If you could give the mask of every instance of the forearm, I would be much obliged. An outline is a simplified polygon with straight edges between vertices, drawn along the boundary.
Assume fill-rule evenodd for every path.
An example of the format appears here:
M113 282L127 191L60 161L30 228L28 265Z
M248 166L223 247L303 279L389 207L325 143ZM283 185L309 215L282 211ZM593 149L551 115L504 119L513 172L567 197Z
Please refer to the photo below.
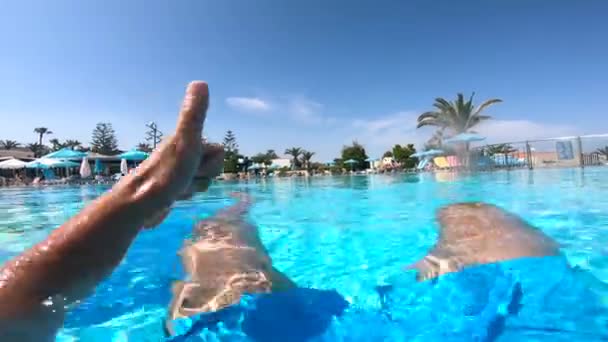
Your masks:
M192 82L188 87L180 113L175 136L169 138L141 165L136 175L126 176L108 192L89 205L78 214L56 230L45 240L4 265L0 271L0 337L8 330L17 331L21 334L42 330L50 334L61 325L61 319L53 320L48 329L39 329L42 323L49 322L49 318L63 317L64 306L88 295L121 261L133 240L144 226L151 227L160 222L174 201L190 184L200 162L202 152L201 135L208 105L209 96L207 84L203 82ZM217 173L223 159L223 150L210 149L210 157L214 164L206 165L210 173L206 176L211 177Z
M0 317L12 317L23 314L27 315L49 297L60 296L67 299L66 304L83 298L120 263L128 248L142 227L146 214L156 210L148 206L150 202L146 196L134 196L138 187L136 177L128 177L111 191L90 204L78 214L52 233L48 238L5 265L0 272Z

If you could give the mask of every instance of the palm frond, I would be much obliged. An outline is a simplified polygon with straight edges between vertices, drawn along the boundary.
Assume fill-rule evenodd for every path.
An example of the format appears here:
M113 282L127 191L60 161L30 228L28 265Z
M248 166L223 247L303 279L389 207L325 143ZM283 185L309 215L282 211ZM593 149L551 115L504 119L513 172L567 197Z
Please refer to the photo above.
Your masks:
M429 111L430 112L426 112L419 115L417 121L420 122L422 121L430 118L435 119L442 113Z
M488 107L494 104L504 102L500 99L492 99L488 100L483 103L474 111L473 116L477 116L481 114L480 113Z
M433 118L429 118L427 119L418 121L417 128L423 127L426 126L434 126L442 128L445 128L448 124L444 121L440 119Z
M456 113L455 109L452 103L442 98L436 98L435 101L434 106L439 109L440 112L450 113L450 115L455 115Z
M453 102L440 97L435 98L433 105L435 109L424 113L419 116L417 120L417 127L430 126L435 126L449 129L449 131L455 134L469 131L473 127L481 122L491 118L487 115L482 115L483 110L487 109L488 106L502 101L499 99L493 99L483 102L480 106L476 108L473 103L475 95L474 91L466 100L464 94L459 92Z

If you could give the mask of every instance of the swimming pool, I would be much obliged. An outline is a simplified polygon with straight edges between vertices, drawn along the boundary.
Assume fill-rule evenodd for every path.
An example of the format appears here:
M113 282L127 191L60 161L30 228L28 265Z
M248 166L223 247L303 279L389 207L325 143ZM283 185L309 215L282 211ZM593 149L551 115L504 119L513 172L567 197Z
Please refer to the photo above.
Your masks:
M607 338L608 290L603 282L608 282L608 168L587 168L483 173L473 176L459 176L451 173L281 179L244 183L220 183L189 201L180 203L161 226L139 236L121 265L106 282L99 286L95 294L70 314L58 341L159 341L163 339L161 325L170 296L170 283L183 275L175 252L189 233L195 220L209 215L232 202L229 195L233 191L248 191L256 201L249 218L260 227L261 234L276 266L302 287L336 292L301 292L289 297L245 298L240 307L222 313L207 324L183 327L191 337L173 340L215 341L303 341L310 335L312 341L457 341L468 340L491 341L531 340L542 341L603 340ZM521 216L561 243L571 269L559 258L523 260L474 268L458 274L443 277L437 282L415 283L413 273L403 272L403 267L423 256L436 239L435 210L445 204L479 199L498 205ZM4 261L45 236L90 201L106 191L106 187L83 187L13 188L0 190L0 261Z

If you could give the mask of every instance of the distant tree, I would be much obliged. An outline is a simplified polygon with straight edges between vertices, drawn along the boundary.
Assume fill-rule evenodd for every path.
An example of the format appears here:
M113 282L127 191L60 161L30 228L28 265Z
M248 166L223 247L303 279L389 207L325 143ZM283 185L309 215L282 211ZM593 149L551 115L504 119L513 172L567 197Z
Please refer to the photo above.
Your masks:
M151 122L145 125L150 129L146 132L146 140L151 142L152 144L152 149L156 148L157 144L159 144L162 138L163 134L158 128L156 123L155 122Z
M595 151L599 154L603 156L608 158L608 146L606 146L602 148L599 148Z
M68 139L64 141L63 145L68 148L74 150L78 149L82 144L80 141L71 139Z
M274 159L278 159L279 157L275 151L276 150L270 149L268 150L267 150L266 154L269 158Z
M102 154L107 155L113 155L119 153L117 139L111 123L102 123L97 124L95 129L93 130L91 146L91 151Z
M413 144L408 144L404 147L398 144L393 147L392 153L394 158L396 162L400 163L402 167L407 168L412 168L416 165L418 160L410 155L416 153L416 150Z
M310 170L311 166L311 160L312 158L315 154L315 152L312 152L304 150L302 152L302 162L305 169Z
M330 166L330 171L333 173L337 173L341 172L345 165L344 164L342 159L340 158L336 158L332 161L334 162L333 165Z
M454 135L467 132L472 132L471 129L478 124L491 118L490 116L482 114L485 109L494 104L502 102L500 99L491 99L484 102L480 105L476 107L473 103L474 92L466 102L462 93L458 93L456 100L452 102L448 101L443 98L436 98L433 105L436 109L432 111L425 112L418 117L418 128L425 126L433 126L438 127L442 134L444 130L448 130L448 133ZM466 143L465 147L468 152L469 143Z
M34 153L34 157L37 158L47 154L51 151L50 150L47 146L39 144L40 143L32 143L25 146Z
M0 140L0 149L9 150L14 149L20 147L21 144L16 141L12 140Z
M321 172L325 171L328 167L324 164L319 162L312 162L310 165L310 169L316 170Z
M225 151L226 152L228 153L233 152L238 153L238 149L239 147L234 134L231 130L228 130L225 135L223 143Z
M269 166L272 164L272 160L271 156L267 153L258 153L250 158L251 162L258 164Z
M264 162L266 159L266 155L262 153L259 153L251 157L251 161L256 164L264 164Z
M392 151L387 151L383 154L383 158L388 158L393 157L393 155Z
M467 132L473 127L483 121L490 119L490 116L482 115L484 110L493 104L503 102L499 99L491 99L484 102L476 108L473 103L474 92L465 103L463 94L458 93L455 102L450 102L442 98L436 98L434 104L435 110L426 112L422 114L418 117L418 123L417 127L430 126L434 126L445 129L449 129L452 133L457 134Z
M43 136L52 134L53 132L48 129L49 128L43 127L38 127L34 129L34 132L38 134L39 135L38 144L42 146Z
M296 170L299 165L299 157L302 153L303 151L301 148L297 147L294 147L286 149L284 153L291 156L292 157L291 168L292 170Z
M518 151L512 145L508 144L500 144L496 145L493 145L485 147L485 153L490 156L497 154L508 154Z
M56 138L52 138L54 139L50 139L49 141L51 144L51 150L53 151L57 151L63 148L64 147L62 143Z
M225 153L224 168L224 173L235 173L239 171L239 159L244 157L239 155L238 145L234 133L230 130L228 130L224 138L223 143Z
M147 143L139 143L136 148L137 150L150 153L153 150L151 146Z
M366 164L367 155L364 147L356 141L353 141L352 145L343 147L341 155L341 159L343 162L351 159L356 161L356 164L352 164L354 165L350 166L356 170L364 169Z
M58 140L57 138L54 138L49 140L52 146L51 147L52 151L57 151L63 148L68 148L74 150L79 149L79 147L83 144L77 140L68 139L63 142L63 143Z

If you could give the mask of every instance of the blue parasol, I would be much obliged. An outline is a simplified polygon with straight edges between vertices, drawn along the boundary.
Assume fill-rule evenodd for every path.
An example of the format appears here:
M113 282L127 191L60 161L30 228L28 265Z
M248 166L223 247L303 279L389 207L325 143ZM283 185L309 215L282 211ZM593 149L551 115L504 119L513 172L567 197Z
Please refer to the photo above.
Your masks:
M71 167L79 167L81 164L73 162L66 160L61 160L44 158L40 158L26 164L27 169L28 168L41 169Z
M63 160L56 160L52 162L50 162L47 164L49 167L56 168L60 168L67 167L65 168L79 167L80 165L79 163L71 162L73 161Z
M142 161L148 158L149 154L145 152L133 149L133 150L128 151L121 154L117 156L118 158L123 159L130 161Z
M59 150L48 154L42 157L43 158L60 159L80 159L86 156L86 153L80 151L76 151L68 148L63 148Z
M35 160L30 162L29 161L26 165L26 168L35 169L47 169L50 167L39 160Z

